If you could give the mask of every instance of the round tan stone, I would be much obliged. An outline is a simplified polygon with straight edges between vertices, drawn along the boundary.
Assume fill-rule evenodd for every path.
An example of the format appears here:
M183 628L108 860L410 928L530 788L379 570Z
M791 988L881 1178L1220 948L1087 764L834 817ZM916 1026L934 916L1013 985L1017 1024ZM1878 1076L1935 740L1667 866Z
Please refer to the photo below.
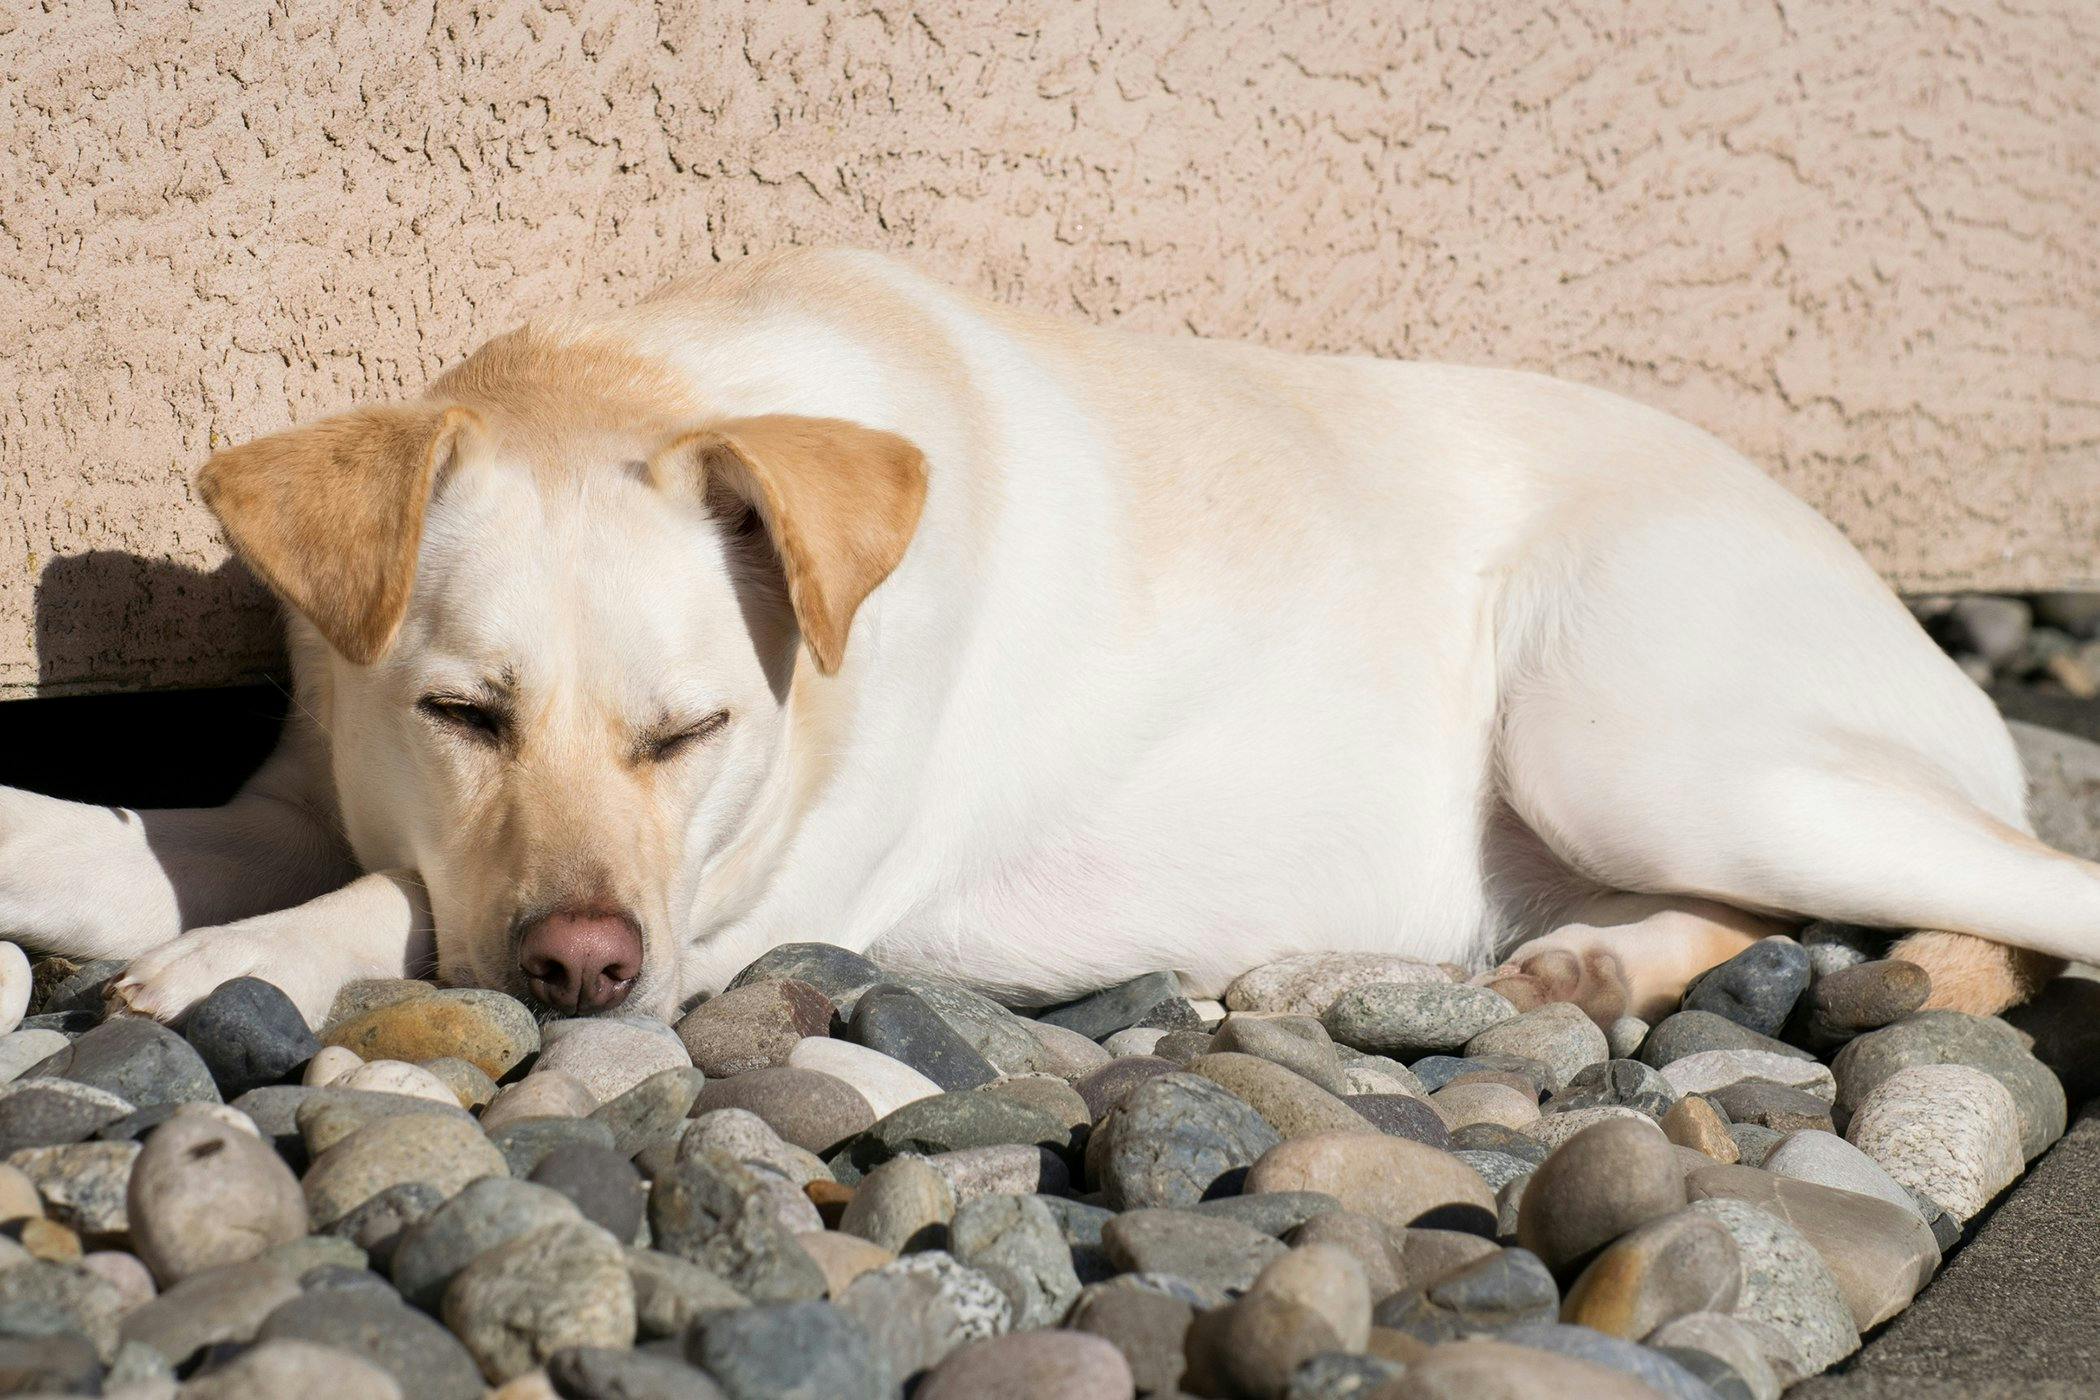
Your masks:
M453 1055L466 1060L497 1080L540 1046L539 1025L530 1011L513 997L485 989L440 990L377 1007L331 1028L324 1036L325 1044L347 1047L366 1061L388 1059L416 1064Z
M1687 1203L1685 1181L1674 1147L1651 1120L1612 1118L1581 1131L1555 1150L1532 1174L1522 1196L1516 1239L1557 1273L1564 1273L1604 1246L1653 1219L1681 1210Z
M1429 1101L1452 1130L1475 1124L1491 1124L1518 1131L1541 1117L1535 1093L1522 1091L1508 1084L1476 1077L1464 1082L1452 1083L1432 1095Z
M1347 1104L1297 1073L1270 1060L1246 1054L1229 1052L1196 1056L1185 1069L1218 1085L1254 1108L1282 1137L1289 1139L1327 1131L1363 1132L1374 1131L1371 1124Z
M1344 1209L1366 1214L1396 1227L1491 1229L1496 1216L1496 1196L1474 1169L1450 1153L1412 1141L1369 1132L1328 1131L1291 1139L1267 1151L1249 1171L1244 1188L1247 1194L1286 1191L1319 1191L1334 1196Z
M837 1298L853 1280L866 1273L895 1261L897 1254L870 1241L835 1230L801 1232L795 1238L825 1274L828 1297Z

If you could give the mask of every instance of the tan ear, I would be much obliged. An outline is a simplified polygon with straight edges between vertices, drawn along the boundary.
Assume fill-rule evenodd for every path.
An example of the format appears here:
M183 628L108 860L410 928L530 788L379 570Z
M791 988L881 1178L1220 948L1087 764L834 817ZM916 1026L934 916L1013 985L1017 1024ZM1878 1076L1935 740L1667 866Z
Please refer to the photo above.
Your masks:
M434 404L408 404L355 410L220 452L200 471L199 493L221 522L238 556L348 660L367 665L387 651L406 611L426 509L438 469L451 457L459 430L474 417L468 409Z
M926 491L924 458L906 439L844 420L770 414L733 420L679 438L659 460L686 466L694 491L726 490L757 511L783 564L792 605L804 640L822 673L833 674L842 661L853 616L866 597L900 562L916 530Z

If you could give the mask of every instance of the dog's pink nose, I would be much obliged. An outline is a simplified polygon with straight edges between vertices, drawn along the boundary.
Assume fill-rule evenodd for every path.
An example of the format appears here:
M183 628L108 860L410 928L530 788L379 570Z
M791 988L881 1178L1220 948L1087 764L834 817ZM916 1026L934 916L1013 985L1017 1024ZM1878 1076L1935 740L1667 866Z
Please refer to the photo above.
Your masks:
M641 934L633 918L623 913L564 910L544 916L525 927L519 950L519 963L534 997L553 1008L574 1014L604 1011L619 1005L628 996L641 969L643 955Z

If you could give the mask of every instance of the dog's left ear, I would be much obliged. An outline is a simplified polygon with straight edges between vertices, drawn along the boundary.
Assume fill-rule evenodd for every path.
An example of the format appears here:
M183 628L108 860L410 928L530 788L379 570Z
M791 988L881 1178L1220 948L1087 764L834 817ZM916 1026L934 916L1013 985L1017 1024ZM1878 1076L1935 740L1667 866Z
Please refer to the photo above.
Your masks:
M865 598L900 562L916 530L927 489L924 456L905 438L844 420L783 415L739 418L679 437L653 463L659 481L701 499L725 491L757 513L781 559L800 631L821 672L832 675L841 664L852 619Z

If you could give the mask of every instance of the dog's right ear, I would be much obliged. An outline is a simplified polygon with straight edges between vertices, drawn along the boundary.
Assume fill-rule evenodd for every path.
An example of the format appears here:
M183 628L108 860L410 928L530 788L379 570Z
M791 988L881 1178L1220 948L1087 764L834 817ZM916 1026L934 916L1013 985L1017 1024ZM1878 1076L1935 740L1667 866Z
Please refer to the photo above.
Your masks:
M219 452L200 471L199 493L223 525L237 555L287 604L306 618L340 654L356 664L369 664L385 653L405 616L427 505L439 472L450 462L475 415L463 407L418 403L359 409Z

